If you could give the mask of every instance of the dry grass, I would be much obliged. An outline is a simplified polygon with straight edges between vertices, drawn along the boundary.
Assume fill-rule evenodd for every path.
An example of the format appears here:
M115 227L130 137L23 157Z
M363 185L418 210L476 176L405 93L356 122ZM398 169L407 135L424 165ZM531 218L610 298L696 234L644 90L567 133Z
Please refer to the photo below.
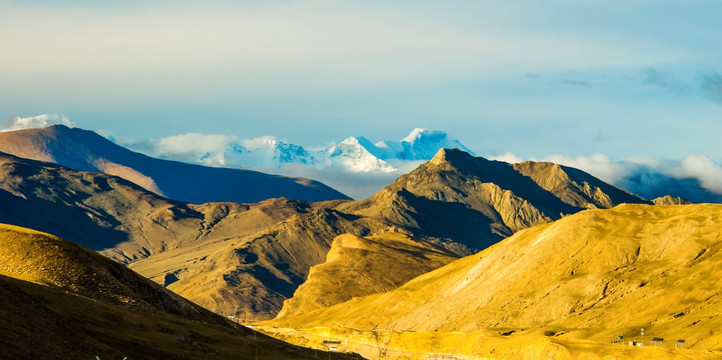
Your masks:
M573 352L611 342L618 334L630 340L639 337L639 328L646 328L646 336L666 338L668 345L685 338L687 346L700 350L721 349L722 335L717 331L722 325L722 296L719 292L722 267L722 205L649 206L645 205L624 205L608 210L590 210L523 231L480 253L457 261L413 280L393 291L352 300L326 309L279 320L279 326L298 329L341 325L369 331L372 322L386 329L409 330L418 332L471 333L480 332L526 334L544 339L549 332L568 351Z

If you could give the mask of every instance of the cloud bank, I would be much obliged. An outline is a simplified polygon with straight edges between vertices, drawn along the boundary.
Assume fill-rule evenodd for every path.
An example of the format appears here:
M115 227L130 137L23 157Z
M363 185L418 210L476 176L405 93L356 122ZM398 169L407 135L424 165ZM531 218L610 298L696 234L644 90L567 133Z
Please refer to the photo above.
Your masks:
M560 155L549 156L542 159L529 159L535 161L546 161L553 162L583 170L611 184L647 199L652 199L666 195L678 196L694 202L722 202L722 165L702 154L691 154L680 160L674 160L650 157L633 157L620 161L616 161L603 154L596 154L590 157L571 157ZM509 162L521 162L521 158L510 153L491 158Z
M35 116L22 118L23 117L13 116L9 117L0 131L4 132L18 130L34 128L40 128L52 125L59 124L65 125L73 128L74 124L65 115L59 114L43 114Z

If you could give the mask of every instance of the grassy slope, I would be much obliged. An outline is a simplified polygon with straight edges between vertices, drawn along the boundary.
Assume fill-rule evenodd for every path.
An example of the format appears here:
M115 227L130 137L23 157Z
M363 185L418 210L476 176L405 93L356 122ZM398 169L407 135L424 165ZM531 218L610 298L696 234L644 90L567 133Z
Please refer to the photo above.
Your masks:
M330 308L278 321L281 326L296 328L341 325L368 330L373 322L386 329L449 332L459 331L466 332L484 331L521 333L552 334L563 341L592 340L602 343L611 341L619 333L629 340L638 337L640 327L646 328L646 335L673 340L686 339L688 345L698 349L719 349L722 345L722 333L717 331L722 325L722 296L719 291L722 261L722 205L659 206L623 205L610 210L590 210L520 232L487 250L460 260L413 280L394 291L353 300Z
M307 280L296 291L293 297L285 302L279 317L291 316L343 302L355 297L392 290L414 277L438 268L458 258L455 254L420 240L413 238L397 229L367 237L360 237L350 234L339 235L334 240L325 262L311 268Z

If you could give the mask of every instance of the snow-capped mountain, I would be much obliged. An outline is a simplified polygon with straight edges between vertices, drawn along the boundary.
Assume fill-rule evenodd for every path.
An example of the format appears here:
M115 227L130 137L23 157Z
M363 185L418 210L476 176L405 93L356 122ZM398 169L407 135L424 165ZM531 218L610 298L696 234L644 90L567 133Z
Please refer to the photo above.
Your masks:
M287 165L303 165L318 169L332 168L357 173L388 173L396 171L399 164L404 162L431 159L440 148L457 148L474 153L446 132L417 128L400 141L380 141L375 144L364 137L349 137L337 144L309 149L269 136L243 140L235 136L217 135L189 134L173 136L161 139L123 144L132 149L157 157L206 165L239 168L258 168L262 169L281 168Z
M416 160L428 160L432 158L440 148L445 148L452 149L457 148L474 155L474 152L467 148L457 140L446 133L441 131L431 130L420 128L416 128L406 137L400 141L381 141L373 145L374 149L367 149L372 153L377 154L378 157L385 160L392 159L411 161Z

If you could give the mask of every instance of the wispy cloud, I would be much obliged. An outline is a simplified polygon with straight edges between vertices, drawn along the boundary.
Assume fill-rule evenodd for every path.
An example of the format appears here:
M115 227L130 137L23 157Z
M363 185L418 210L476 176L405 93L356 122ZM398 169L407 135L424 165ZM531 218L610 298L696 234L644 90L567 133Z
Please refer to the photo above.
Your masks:
M653 68L649 68L643 71L643 84L653 86L674 92L679 94L687 92L689 89L689 85L682 81L677 79L670 71Z
M31 117L26 117L10 116L6 121L4 125L0 131L10 131L33 128L40 128L56 124L60 124L72 127L75 125L65 115L59 114L43 114Z
M579 80L564 79L560 81L560 83L565 85L580 86L591 86L594 84L589 81Z
M700 85L701 89L705 96L706 96L714 102L722 104L722 75L716 72L709 72L700 76Z

